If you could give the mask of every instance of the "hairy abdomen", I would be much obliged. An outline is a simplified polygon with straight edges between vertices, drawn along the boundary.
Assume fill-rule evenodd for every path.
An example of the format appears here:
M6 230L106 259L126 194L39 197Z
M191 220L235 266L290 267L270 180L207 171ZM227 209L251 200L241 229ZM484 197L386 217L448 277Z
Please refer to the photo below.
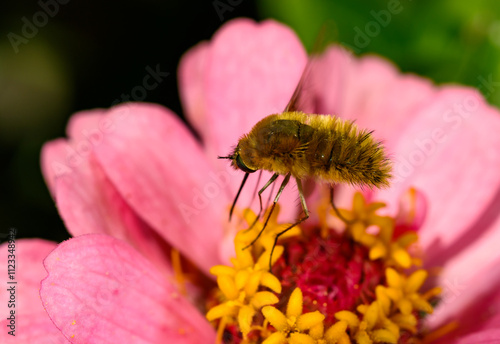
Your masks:
M304 157L310 167L309 174L324 181L334 183L347 183L357 185L366 185L372 187L380 187L387 186L391 168L389 162L385 156L380 143L374 141L370 133L363 131L359 131L351 122L342 122L341 128L331 129L330 130L322 128L316 130L310 143L310 147L305 153Z
M329 183L348 183L356 185L366 185L370 187L379 187L388 186L391 170L390 163L386 157L381 144L375 140L369 132L359 129L352 122L343 120L334 116L306 114L297 112L290 112L270 116L257 124L250 134L250 138L256 142L259 160L266 161L265 169L283 174L289 173L298 178L313 177Z

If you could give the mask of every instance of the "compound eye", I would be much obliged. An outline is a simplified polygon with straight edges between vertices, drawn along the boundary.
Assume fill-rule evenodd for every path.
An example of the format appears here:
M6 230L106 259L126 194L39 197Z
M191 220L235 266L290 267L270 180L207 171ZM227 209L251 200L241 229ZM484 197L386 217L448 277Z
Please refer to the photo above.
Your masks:
M236 158L236 163L239 169L243 170L244 172L251 173L255 172L257 170L253 170L247 167L242 160L240 155L238 154Z

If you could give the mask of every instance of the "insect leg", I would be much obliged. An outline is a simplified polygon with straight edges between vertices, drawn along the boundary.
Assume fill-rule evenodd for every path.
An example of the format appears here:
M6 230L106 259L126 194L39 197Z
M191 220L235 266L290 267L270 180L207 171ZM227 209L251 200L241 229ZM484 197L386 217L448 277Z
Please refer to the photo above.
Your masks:
M262 228L255 239L249 244L245 247L242 249L245 249L253 245L259 238L263 232L269 220L280 197L283 190L288 183L290 179L290 174L287 174L284 179L276 196L273 203L268 215ZM268 182L259 192L259 198L261 205L261 209L262 211L262 206L261 193L279 176L276 172Z
M260 189L258 193L260 209L259 208L259 212L257 215L255 219L249 227L249 228L244 231L247 231L253 228L253 227L257 222L261 215L263 209L262 202L261 194L266 190L269 185L273 184L279 175L280 174L275 173L264 186ZM252 244L248 245L251 246L251 245Z
M301 218L291 225L276 235L272 249L270 254L269 267L269 271L272 272L272 258L274 250L277 244L277 242L280 236L281 236L294 227L298 225L304 221L309 218L309 212L305 200L302 187L301 180L297 178L295 178L297 186L299 192L299 196L303 212L304 212L304 217Z
M252 198L248 207L249 208L250 208L256 195L258 190L259 190L258 187L259 186L262 175L262 169L261 171L260 169L258 178ZM260 209L255 219L247 230L244 231L246 231L250 230L255 224L260 217L260 216L262 209L262 203L260 199L259 198L260 204ZM260 198L260 193L259 196ZM250 209L245 209L248 210Z
M272 195L274 191L274 188L276 184L273 183L271 187L271 189L269 193L269 196L266 202L265 209L267 209L268 208L271 201Z
M261 212L264 209L268 209L271 201L272 195L274 191L275 184L274 182L271 186L271 189L269 193L269 196L266 202L265 208L262 208L262 204L260 210ZM260 217L260 211L259 213L259 217L258 216L252 225L249 229L253 227L257 221L258 218Z
M250 208L251 204L252 204L255 197L256 196L259 189L259 186L262 175L262 170L260 170L259 173L258 177L253 194L252 193L252 198L249 204L248 208Z
M344 217L342 215L334 203L334 189L333 185L330 189L330 201L332 205L333 209L337 216L338 217L347 225L352 224L353 222L352 220L348 220Z
M240 186L236 196L231 207L229 215L229 221L231 221L231 218L237 201L239 197L241 191L249 175L249 173L245 173L245 175Z

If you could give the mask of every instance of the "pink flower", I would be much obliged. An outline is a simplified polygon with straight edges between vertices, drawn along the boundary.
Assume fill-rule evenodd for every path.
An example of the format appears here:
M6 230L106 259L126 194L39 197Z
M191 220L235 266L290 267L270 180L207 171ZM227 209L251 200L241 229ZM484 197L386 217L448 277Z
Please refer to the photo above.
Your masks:
M441 302L427 321L427 326L433 328L452 323L459 328L440 339L439 343L500 343L500 336L497 329L500 325L500 295L498 291L500 283L500 255L496 246L500 239L500 173L500 136L496 134L500 128L500 112L486 103L476 89L452 85L436 87L429 81L410 74L402 75L389 63L373 55L355 59L339 49L330 49L322 58L322 74L318 82L320 105L318 112L340 114L343 118L354 119L359 126L373 129L376 137L383 140L394 160L394 176L390 188L372 193L370 199L386 202L388 214L396 215L400 204L398 200L410 186L419 190L414 200L417 211L412 217L418 225L421 248L425 253L424 262L426 267L441 267L436 284L444 288ZM425 212L425 221L420 215ZM348 202L339 198L338 202Z
M53 342L94 343L214 343L215 331L204 318L203 290L188 283L187 298L177 283L177 268L173 268L171 253L178 250L205 274L214 265L226 263L235 250L231 247L236 224L227 222L228 210L240 182L241 173L230 171L226 161L217 161L215 156L227 154L233 144L263 116L283 111L306 63L306 54L297 38L289 29L272 21L256 24L248 20L235 20L225 25L209 43L200 43L184 56L179 69L180 90L187 118L201 136L201 145L170 110L151 104L125 104L106 110L95 110L74 114L68 126L68 138L47 143L42 152L42 169L61 216L73 238L57 246L43 262L49 276L41 282L40 294L46 314L38 300L38 282L43 277L41 261L56 244L39 241L18 241L19 259L18 282L27 281L22 291L30 301L18 309L20 334L28 344L42 331ZM436 87L426 80L412 75L402 75L389 63L377 57L354 58L339 48L330 48L319 62L322 73L315 76L317 85L310 96L318 100L318 111L356 120L359 127L374 129L376 138L383 139L394 161L394 179L389 189L370 193L370 199L387 203L386 212L411 229L418 228L426 267L441 266L443 270L433 283L444 287L443 299L427 322L430 329L458 321L460 328L441 333L436 340L445 343L500 342L499 321L500 254L495 246L500 233L499 210L500 168L500 116L475 90L457 86ZM280 218L286 221L296 216L296 191L290 188L282 197ZM247 205L255 184L247 186L238 204ZM352 201L347 189L336 202L342 206ZM400 199L411 186L416 191L400 204ZM0 334L2 342L15 342L3 330Z
M86 111L75 114L68 125L67 132L69 139L60 139L47 143L42 150L42 169L59 211L69 231L75 238L63 243L44 262L49 275L43 282L40 294L49 317L45 318L45 325L52 328L52 323L73 343L93 342L162 343L167 339L180 343L214 342L215 332L199 311L178 290L170 258L170 251L173 246L204 271L228 258L224 251L224 236L233 236L227 223L228 207L239 184L226 164L216 161L216 154L228 152L233 141L265 113L277 112L287 100L299 78L307 59L300 42L289 29L272 22L259 25L246 21L238 21L221 30L209 45L203 42L196 49L214 61L207 79L211 86L202 92L206 101L213 105L203 115L210 123L202 133L204 145L200 144L181 121L169 110L153 104L124 104L111 109ZM239 66L249 82L242 84L238 75L228 81L228 74ZM33 302L26 314L43 312L41 304ZM187 107L193 108L201 100L191 94ZM19 332L30 333L30 323L19 324ZM40 269L46 250L32 264ZM2 332L2 340L13 340ZM232 55L232 64L227 63L228 54ZM38 298L37 287L30 290ZM195 73L194 68L180 73ZM229 49L237 41L240 47ZM241 100L229 96L235 92ZM248 61L250 51L255 61ZM189 77L184 75L183 80L189 84ZM252 94L262 95L253 101ZM240 107L230 103L240 101ZM249 197L243 194L242 203ZM224 131L224 140L218 135Z
M8 243L1 244L0 249L4 258L0 262L0 267L4 273L2 275L2 291L0 295L0 299L2 306L2 312L0 338L1 343L68 343L61 332L54 326L43 307L39 297L40 282L47 274L42 264L43 260L58 244L40 239L24 239L16 242L14 251L8 253ZM16 272L14 276L17 283L14 287L15 292L6 291L11 285L6 284L9 280L7 273L8 266L7 261L7 254L15 254L15 268ZM11 311L14 311L13 322L9 319L12 315ZM6 306L11 299L13 307ZM15 336L9 334L11 330ZM6 327L12 325L14 327Z

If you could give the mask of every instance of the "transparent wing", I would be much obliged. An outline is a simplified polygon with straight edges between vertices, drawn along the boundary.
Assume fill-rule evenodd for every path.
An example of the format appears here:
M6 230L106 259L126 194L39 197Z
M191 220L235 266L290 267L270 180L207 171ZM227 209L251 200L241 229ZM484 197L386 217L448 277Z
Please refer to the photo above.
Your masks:
M315 81L316 75L320 75L321 72L320 63L319 64L321 54L325 51L328 46L336 42L337 32L335 24L332 22L328 22L322 26L312 50L307 64L302 74L298 84L289 102L285 108L284 112L300 111L306 113L318 113L317 96L316 88L318 87Z

